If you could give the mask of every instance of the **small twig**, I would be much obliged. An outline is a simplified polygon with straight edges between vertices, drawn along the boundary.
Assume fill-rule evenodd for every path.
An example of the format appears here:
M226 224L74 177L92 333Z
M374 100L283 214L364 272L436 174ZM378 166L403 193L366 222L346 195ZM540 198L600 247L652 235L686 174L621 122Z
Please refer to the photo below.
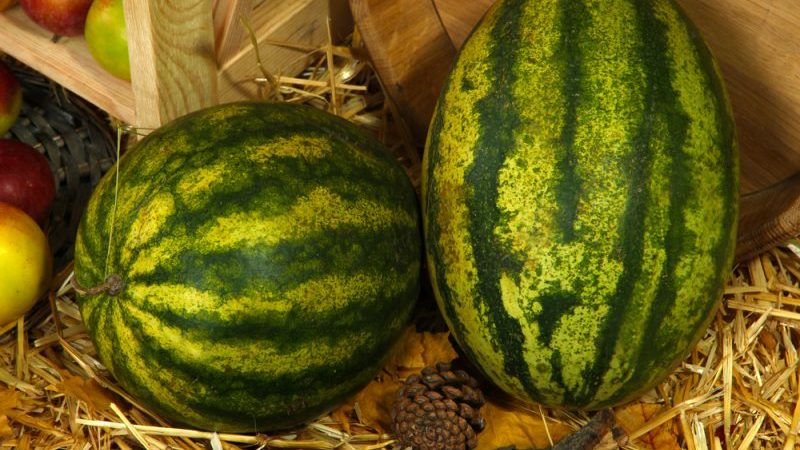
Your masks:
M282 84L292 84L315 87L328 87L332 84L330 82L300 78L281 76L277 80ZM368 90L367 86L348 84L343 84L337 83L336 87L340 89L356 91L366 91ZM265 78L256 78L255 81L260 82L270 82Z
M48 295L48 300L51 311L53 322L55 326L56 336L63 338L63 328L58 312L56 302L56 295L52 290ZM36 344L33 345L37 346Z
M330 89L332 112L334 115L338 115L339 108L338 105L336 88L337 88L336 82L332 35L331 26L331 20L328 16L327 25L328 45L326 49L328 72L330 85Z
M613 412L609 409L598 411L591 420L581 429L563 439L549 449L556 450L589 450L595 448L606 434L610 431L613 425L614 417Z
M269 39L262 39L262 43L275 46L311 53L327 52L327 48L300 44L277 40ZM359 59L353 54L353 49L348 47L336 46L332 46L331 49L334 55L341 57Z
M262 62L259 49L258 41L254 32L248 20L244 16L240 16L240 22L245 28L247 32L254 50L254 54L256 58L256 62L259 69L263 76L268 82L270 90L267 100L273 97L278 101L283 101L283 97L280 91L278 81L274 75L267 71Z
M544 426L545 432L549 442L550 446L554 445L552 437L550 432L549 429L546 418L544 414L543 409L541 405L539 405L538 408L541 419Z
M125 416L119 408L112 402L109 406L122 422L124 428L128 430L129 434L133 436L145 449L149 449L149 446L146 440Z
M23 315L17 319L17 339L16 362L16 377L21 380L25 381L25 374L26 370L25 368L26 356L25 351L27 339L26 340L25 325L25 316Z
M587 424L577 431L563 439L554 445L550 446L543 450L589 450L594 449L608 432L612 430L614 419L613 411L609 409L598 411ZM495 450L519 450L514 446L500 448Z

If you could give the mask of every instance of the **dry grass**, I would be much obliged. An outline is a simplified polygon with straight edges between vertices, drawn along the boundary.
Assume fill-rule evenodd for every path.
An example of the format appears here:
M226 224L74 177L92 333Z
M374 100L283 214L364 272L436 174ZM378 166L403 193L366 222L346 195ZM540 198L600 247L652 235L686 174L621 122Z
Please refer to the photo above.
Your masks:
M787 449L795 447L800 413L797 348L800 344L800 257L788 249L778 249L733 269L722 304L705 336L683 363L663 384L635 404L615 411L623 436L605 438L601 448L632 448L681 447L691 449ZM328 416L302 430L274 436L252 435L220 435L196 430L176 429L141 406L116 385L99 361L82 323L69 280L69 268L57 277L52 294L23 319L0 330L0 448L40 449L75 448L220 449L251 448L360 449L392 448L392 436L384 435L353 418L345 425ZM391 105L384 99L377 78L355 49L332 46L310 51L320 56L301 78L266 75L258 81L265 85L266 96L278 96L282 101L306 103L332 111L374 132L387 144L418 185L419 155L401 125L393 117ZM587 422L587 414L535 409L546 420L575 430ZM631 415L638 405L644 413ZM360 47L355 35L354 48Z

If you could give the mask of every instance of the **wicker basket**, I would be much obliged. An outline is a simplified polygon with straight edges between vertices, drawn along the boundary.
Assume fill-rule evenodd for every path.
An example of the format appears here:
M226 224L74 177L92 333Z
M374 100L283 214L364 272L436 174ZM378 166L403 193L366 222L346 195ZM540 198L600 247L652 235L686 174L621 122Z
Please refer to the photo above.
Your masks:
M54 83L38 73L10 58L2 58L9 65L22 84L24 100L21 115L7 136L29 144L45 155L54 174L57 188L56 198L47 229L54 258L54 267L58 272L71 261L74 251L74 240L79 222L93 188L103 175L114 163L116 156L116 144L113 130L105 114L81 98Z

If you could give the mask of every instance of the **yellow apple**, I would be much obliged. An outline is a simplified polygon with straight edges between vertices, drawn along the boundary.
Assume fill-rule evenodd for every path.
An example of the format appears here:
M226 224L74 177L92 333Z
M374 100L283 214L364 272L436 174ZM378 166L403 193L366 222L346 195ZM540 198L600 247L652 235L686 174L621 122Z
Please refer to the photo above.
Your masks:
M0 326L10 323L26 313L47 291L52 273L52 258L46 236L34 220L20 209L5 203L0 203Z

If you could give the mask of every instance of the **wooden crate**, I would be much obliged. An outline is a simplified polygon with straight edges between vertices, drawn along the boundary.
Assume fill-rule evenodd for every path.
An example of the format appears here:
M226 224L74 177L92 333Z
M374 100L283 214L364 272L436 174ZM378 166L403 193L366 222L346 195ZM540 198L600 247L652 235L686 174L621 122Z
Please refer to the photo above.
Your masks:
M224 102L256 97L258 87L254 79L261 76L249 37L239 19L244 16L258 38L260 55L266 69L276 75L293 75L307 66L310 55L307 51L270 44L277 41L315 48L328 41L328 18L335 22L347 12L346 0L183 0L179 2L160 0L125 0L125 7L133 81L127 82L110 76L93 60L82 37L62 38L53 43L53 35L34 24L19 6L0 14L0 53L9 54L121 120L143 130L154 129L173 118L202 107Z

